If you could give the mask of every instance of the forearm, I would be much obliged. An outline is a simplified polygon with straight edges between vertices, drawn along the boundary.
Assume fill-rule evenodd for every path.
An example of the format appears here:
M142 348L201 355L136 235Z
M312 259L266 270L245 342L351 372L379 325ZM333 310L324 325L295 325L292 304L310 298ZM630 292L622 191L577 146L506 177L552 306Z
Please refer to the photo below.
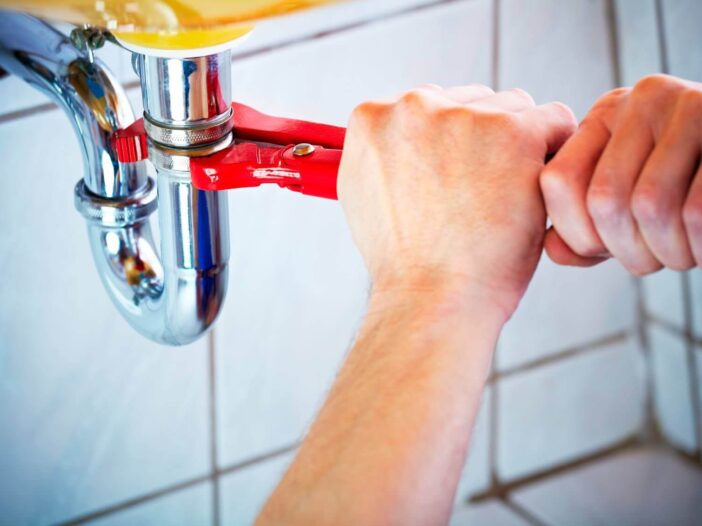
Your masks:
M373 294L365 323L326 403L304 442L291 468L264 509L257 524L438 524L447 521L462 467L501 320L481 309L479 298L469 301L434 293L410 293L406 294Z

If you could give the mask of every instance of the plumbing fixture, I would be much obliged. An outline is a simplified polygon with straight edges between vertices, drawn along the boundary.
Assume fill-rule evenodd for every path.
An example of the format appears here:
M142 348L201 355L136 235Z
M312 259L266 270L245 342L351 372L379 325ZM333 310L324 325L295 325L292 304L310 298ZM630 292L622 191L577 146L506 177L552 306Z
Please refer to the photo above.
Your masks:
M43 22L26 15L3 11L0 15L0 67L18 76L47 95L64 110L72 124L79 141L84 162L84 177L75 187L76 206L86 219L90 244L100 277L114 304L131 325L142 334L158 342L174 345L186 344L198 338L214 322L225 296L229 258L227 202L224 194L197 190L190 181L188 156L209 153L229 144L232 135L216 125L228 115L230 92L230 52L191 59L167 59L144 57L140 59L145 113L154 132L164 145L149 142L150 158L156 169L156 182L148 176L146 163L120 163L111 142L112 133L133 123L134 115L125 93L106 66L74 46L70 39ZM155 247L149 222L150 216L157 208L161 235L161 258ZM201 137L218 140L211 144L200 144ZM192 151L186 148L191 139L196 146Z
M215 321L225 296L228 278L229 243L227 199L222 190L272 183L309 195L336 199L336 178L344 140L344 128L267 116L243 105L231 102L231 51L225 46L188 58L181 52L167 56L136 53L132 60L140 80L145 115L136 121L127 97L106 66L92 52L111 34L82 25L69 38L37 19L18 13L0 11L0 68L19 76L55 101L70 119L80 144L84 162L84 175L75 188L75 204L86 220L90 245L100 278L117 309L138 332L159 343L184 345L200 337ZM157 209L160 229L160 258L151 233L150 217ZM156 172L155 180L147 174L147 157Z

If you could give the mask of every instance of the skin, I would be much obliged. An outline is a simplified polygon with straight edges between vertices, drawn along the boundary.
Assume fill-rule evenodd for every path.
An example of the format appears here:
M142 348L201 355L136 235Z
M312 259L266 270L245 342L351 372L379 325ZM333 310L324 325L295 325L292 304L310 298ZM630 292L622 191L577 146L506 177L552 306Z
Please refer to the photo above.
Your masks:
M289 470L259 515L257 525L438 525L447 523L497 337L527 289L544 246L552 259L560 264L589 266L614 256L634 274L643 275L661 268L687 269L702 263L702 169L699 162L702 139L702 85L665 76L646 77L632 89L617 89L601 98L578 128L570 110L557 102L538 107L521 89L497 93L480 85L443 89L433 85L413 90L392 101L364 103L352 114L338 182L339 195L355 240L366 262L373 283L366 320L329 396ZM544 157L559 152L545 168ZM554 227L546 231L547 210Z
M534 272L542 250L546 217L537 181L547 153L557 151L577 127L570 109L557 103L537 107L526 93L517 89L496 94L482 85L447 89L429 86L408 92L395 101L364 103L352 114L339 177L339 195L354 238L366 262L373 284L366 320L326 402L287 474L264 508L256 524L380 525L445 524L448 519L498 333L518 304Z
M667 267L676 270L685 270L702 265L702 167L699 162L702 149L702 84L663 75L655 75L643 79L632 88L622 88L605 94L594 106L575 134L543 171L540 182L547 208L554 227L546 235L545 246L548 254L556 263L588 267L615 256L632 274L643 276Z

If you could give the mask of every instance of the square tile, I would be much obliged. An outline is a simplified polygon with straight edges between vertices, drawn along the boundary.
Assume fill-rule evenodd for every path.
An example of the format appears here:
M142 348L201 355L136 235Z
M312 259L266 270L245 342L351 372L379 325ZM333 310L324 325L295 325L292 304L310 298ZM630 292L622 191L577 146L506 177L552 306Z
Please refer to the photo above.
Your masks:
M530 524L521 518L499 501L486 501L488 502L469 506L455 512L451 519L449 526L477 526L481 525L500 526L526 526Z
M688 363L687 344L681 336L675 335L655 325L650 325L648 331L650 350L651 348L654 379L654 397L657 422L665 438L674 445L690 452L694 452L697 448L693 414L693 394L691 386L691 373L688 369Z
M502 480L513 480L564 463L607 447L636 433L642 424L644 415L644 375L642 354L633 338L624 342L586 352L501 379L497 385L498 421L497 437L498 457L498 474Z
M613 335L634 329L636 317L636 298L634 281L616 261L610 261L590 269L579 269L555 265L544 255L526 294L517 310L502 332L496 357L497 370L513 368L565 350L585 346Z
M614 66L611 55L610 29L607 24L605 0L534 0L527 2L519 0L500 0L499 89L521 87L530 92L538 103L559 100L571 106L578 117L582 118L597 98L614 86Z
M212 522L212 488L210 483L203 483L194 487L186 489L108 516L89 523L98 526L129 526L140 525L181 526L210 526Z
M550 478L516 492L513 496L514 500L547 524L631 526L655 526L665 524L679 526L698 525L702 510L702 469L665 450L643 448L618 454L555 477Z
M668 54L668 61L671 74L692 80L702 81L702 33L700 33L698 21L702 19L702 3L697 0L662 0L663 16Z
M228 465L299 441L322 401L360 323L368 294L368 279L338 203L301 196L274 188L231 192L232 263L229 295L217 329L218 391L220 465ZM349 31L262 56L234 63L234 97L266 112L344 124L354 106L365 99L381 97L430 81L450 85L490 79L490 2L483 0L450 4ZM282 78L299 79L284 86L262 82L273 70ZM320 64L311 75L300 76L300 66Z
M455 501L455 506L459 508L464 507L466 502L471 496L487 490L490 486L491 481L490 466L490 421L491 387L484 390L480 409L473 430L468 455L457 490Z
M685 330L685 303L683 289L683 274L665 269L641 279L646 312L658 319L668 323L680 330Z
M633 85L643 76L661 71L662 65L658 35L658 29L656 9L656 0L616 0L615 4L621 80L624 85Z
M230 526L247 526L253 524L263 506L285 473L293 458L293 454L289 454L251 466L226 476L221 479L220 493L221 519L223 525Z
M205 473L209 470L208 384L207 349L204 341L177 350L150 343L126 324L110 302L100 282L91 256L84 221L73 207L73 185L82 175L82 160L69 122L58 110L0 126L0 141L5 177L0 178L0 207L11 220L0 231L0 411L0 507L3 519L13 524L53 523L96 510Z

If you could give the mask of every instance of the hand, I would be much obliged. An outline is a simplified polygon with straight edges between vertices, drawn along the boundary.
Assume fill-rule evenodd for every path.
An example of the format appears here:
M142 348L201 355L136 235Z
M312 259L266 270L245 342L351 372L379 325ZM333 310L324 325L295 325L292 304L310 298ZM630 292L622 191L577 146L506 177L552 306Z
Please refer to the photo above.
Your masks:
M702 265L702 169L699 164L702 147L702 84L663 75L656 75L642 79L635 87L615 90L603 96L593 107L575 134L546 167L540 179L547 210L553 224L546 237L545 247L552 260L565 265L589 266L614 256L632 273L639 276L654 272L665 266L679 271Z
M570 109L558 102L537 107L529 95L519 89L496 93L484 86L475 85L446 89L430 86L407 92L394 102L365 102L355 110L350 121L338 183L339 195L355 240L369 269L375 292L393 290L440 290L479 301L482 308L498 311L503 323L513 313L532 276L542 251L546 217L537 181L547 153L557 151L578 125Z

